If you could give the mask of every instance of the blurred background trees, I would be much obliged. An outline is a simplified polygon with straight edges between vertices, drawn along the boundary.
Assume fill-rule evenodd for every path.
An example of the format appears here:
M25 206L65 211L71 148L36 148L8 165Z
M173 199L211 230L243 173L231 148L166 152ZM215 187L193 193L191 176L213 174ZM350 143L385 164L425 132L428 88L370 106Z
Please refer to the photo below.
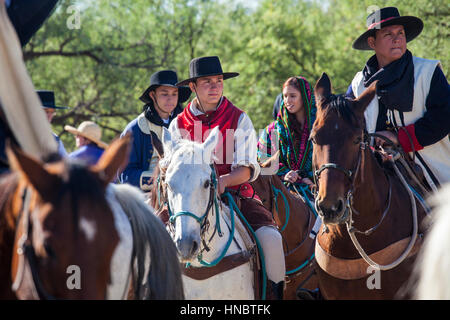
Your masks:
M448 78L450 61L450 3L446 0L404 0L400 1L354 0L263 0L259 1L183 0L61 0L55 12L24 50L24 57L36 89L54 90L57 104L71 107L66 111L60 111L54 119L53 126L56 133L60 134L68 150L74 147L74 138L62 130L65 124L76 126L83 120L93 120L103 127L103 141L110 141L122 131L126 124L140 113L143 105L137 98L149 84L149 76L160 69L175 69L178 73L180 80L188 77L189 62L192 58L207 55L219 55L224 71L235 71L240 73L239 77L225 82L225 95L237 106L249 113L257 131L270 123L273 103L284 81L290 76L301 75L307 78L313 85L323 72L327 72L332 80L336 94L345 92L353 77L373 53L353 50L351 44L365 29L365 22L370 6L397 6L401 14L418 16L425 22L424 32L407 46L416 56L440 60ZM79 11L79 28L72 29L69 25Z

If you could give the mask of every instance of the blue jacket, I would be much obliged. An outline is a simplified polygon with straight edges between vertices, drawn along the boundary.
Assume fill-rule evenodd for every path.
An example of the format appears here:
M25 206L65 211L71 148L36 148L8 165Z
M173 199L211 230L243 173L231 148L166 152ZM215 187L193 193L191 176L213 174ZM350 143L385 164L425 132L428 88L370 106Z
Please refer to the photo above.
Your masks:
M75 158L84 160L88 165L95 165L105 150L99 147L95 144L90 144L81 147L68 155L69 158Z
M168 121L163 121L160 117L152 104L147 104L144 108L144 112L128 124L120 136L122 137L131 131L133 139L132 149L130 153L129 162L127 166L119 176L120 183L128 183L142 189L142 190L147 191L151 189L153 171L156 166L158 159L156 156L152 160L154 149L151 140L151 132L154 132L161 140L162 127L168 128L171 121L176 118L179 113L183 110L179 103L170 116Z
M121 173L119 178L121 182L130 184L140 188L141 186L141 176L143 172L148 170L153 153L153 147L151 141L151 135L143 133L138 125L138 117L128 124L122 133L121 137L125 136L128 132L132 132L133 142L128 164L122 173Z

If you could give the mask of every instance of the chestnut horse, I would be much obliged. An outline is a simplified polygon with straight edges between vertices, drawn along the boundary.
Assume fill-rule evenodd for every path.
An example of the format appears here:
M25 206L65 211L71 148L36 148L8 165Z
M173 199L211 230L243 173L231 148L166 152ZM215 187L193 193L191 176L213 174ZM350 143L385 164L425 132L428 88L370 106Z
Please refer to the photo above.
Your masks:
M327 299L387 299L398 298L397 292L407 281L412 271L412 267L421 243L424 230L421 230L420 222L426 215L421 205L417 204L409 187L404 183L393 159L382 165L369 145L370 136L365 129L364 111L377 92L375 82L357 99L353 100L331 94L331 83L327 75L323 74L315 87L316 100L318 104L318 113L310 137L314 145L313 154L313 163L316 187L318 191L315 204L325 226L318 234L315 253L318 266L317 271L321 293Z
M115 186L110 184L117 172L128 160L130 136L115 142L106 150L97 165L88 167L81 163L62 160L45 165L16 148L8 149L8 156L13 172L3 176L0 181L0 299L119 299L124 298L147 299L184 299L181 276L175 247L161 222L154 216L141 195L130 186Z
M286 288L284 299L289 300L297 299L297 288L302 288L313 290L317 288L318 284L314 269L314 260L315 234L311 232L316 222L316 217L314 213L300 197L295 195L288 190L279 177L276 175L261 175L251 184L257 194L266 208L271 211L281 233L282 237L286 263ZM261 165L263 168L267 163Z

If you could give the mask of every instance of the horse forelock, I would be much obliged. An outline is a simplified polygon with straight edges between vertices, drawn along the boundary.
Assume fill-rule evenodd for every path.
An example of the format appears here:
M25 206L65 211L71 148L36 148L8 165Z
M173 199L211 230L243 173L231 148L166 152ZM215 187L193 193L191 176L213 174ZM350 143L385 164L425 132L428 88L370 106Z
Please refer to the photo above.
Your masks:
M177 143L175 148L169 152L166 152L164 158L159 161L159 165L160 169L165 171L172 165L178 165L179 163L188 164L205 164L209 165L211 161L212 162L217 161L217 157L213 154L210 159L205 159L204 156L205 149L204 149L202 144L197 142L186 139L180 139ZM206 163L205 160L209 160Z
M317 126L323 126L326 119L330 116L332 112L336 112L338 116L344 120L348 124L352 126L359 126L359 120L357 116L352 107L352 104L350 99L341 94L342 95L331 95L325 102L321 103L319 110L317 114Z

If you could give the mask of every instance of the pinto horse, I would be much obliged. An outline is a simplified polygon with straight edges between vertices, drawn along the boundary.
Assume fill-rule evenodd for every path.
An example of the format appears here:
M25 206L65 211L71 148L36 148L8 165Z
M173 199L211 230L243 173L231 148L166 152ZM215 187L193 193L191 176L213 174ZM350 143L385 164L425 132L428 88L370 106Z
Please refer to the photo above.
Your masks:
M124 298L145 299L180 299L184 297L180 271L175 247L161 222L154 216L137 189L127 186L115 186L110 184L117 172L128 160L130 136L115 142L106 150L96 166L87 167L83 164L64 160L45 165L16 148L8 149L8 156L13 172L2 177L0 181L0 279L0 299L120 299Z
M398 298L397 294L399 290L407 281L412 271L412 266L421 243L424 231L419 223L427 215L421 205L417 203L411 191L399 174L394 161L389 161L383 165L369 144L370 135L365 130L364 110L376 94L376 81L358 99L352 100L331 94L331 83L327 75L323 74L315 86L316 100L318 104L318 113L310 137L314 145L313 152L313 166L315 170L315 181L318 192L315 205L324 225L317 238L315 254L318 265L317 271L321 293L327 299L387 299Z
M314 213L300 197L295 195L288 190L279 177L276 175L261 175L254 181L250 183L266 208L271 211L283 238L283 243L286 262L286 287L284 299L289 300L297 299L297 289L302 288L313 290L317 288L318 284L314 269L314 261L315 235L311 232L316 222L316 218ZM265 167L268 163L266 162L260 166Z

